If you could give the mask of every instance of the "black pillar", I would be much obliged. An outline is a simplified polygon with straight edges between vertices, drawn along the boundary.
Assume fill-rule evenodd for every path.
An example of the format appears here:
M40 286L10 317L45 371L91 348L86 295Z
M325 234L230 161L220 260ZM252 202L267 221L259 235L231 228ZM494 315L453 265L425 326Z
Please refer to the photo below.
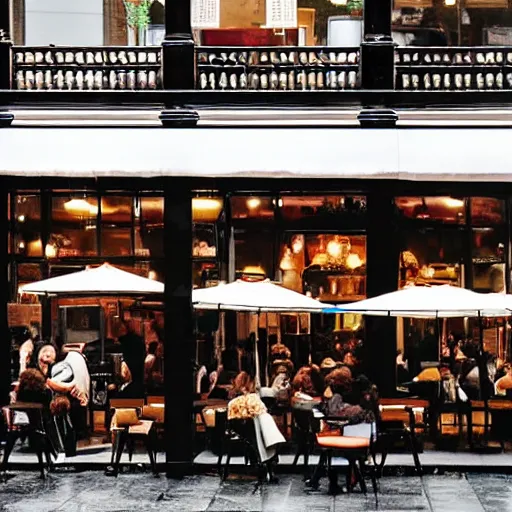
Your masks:
M193 455L193 362L194 358L193 327L193 315L191 302L192 286L192 262L191 258L192 238L192 211L190 186L179 180L168 178L165 184L164 229L164 251L166 262L164 299L165 311L165 346L164 355L165 397L165 435L167 476L182 476L190 469Z
M11 79L10 81L11 49L12 43L11 39L10 16L10 0L0 0L0 90L5 89L10 89Z
M174 0L165 3L165 22L166 34L163 44L163 85L164 89L182 90L195 88L195 64L194 43L191 24L191 0Z
M7 311L7 304L9 300L9 294L10 286L8 276L8 238L9 222L7 218L7 210L8 206L7 193L7 186L4 179L0 181L0 212L2 212L0 226L0 406L5 405L9 402L9 395L11 379L11 338L9 333Z
M368 227L367 232L367 297L374 297L389 292L397 290L398 284L399 244L398 234L394 218L394 207L392 193L374 192L368 195L367 202ZM378 386L381 396L393 396L396 392L396 320L391 317L377 317L365 316L366 335L364 359L369 378Z
M392 0L365 0L364 5L364 37L361 47L361 77L362 89L370 90L373 89L382 90L394 88L394 45L391 34L391 22Z

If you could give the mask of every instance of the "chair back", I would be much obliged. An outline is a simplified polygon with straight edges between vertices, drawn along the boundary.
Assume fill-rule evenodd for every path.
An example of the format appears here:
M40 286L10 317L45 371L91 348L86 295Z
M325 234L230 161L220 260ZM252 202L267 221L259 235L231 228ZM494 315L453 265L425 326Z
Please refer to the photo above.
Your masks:
M129 408L142 409L145 404L143 398L139 399L140 398L114 398L110 400L110 409L127 409Z
M146 400L146 404L148 405L161 404L165 404L165 397L163 396L153 395L151 396L147 396Z

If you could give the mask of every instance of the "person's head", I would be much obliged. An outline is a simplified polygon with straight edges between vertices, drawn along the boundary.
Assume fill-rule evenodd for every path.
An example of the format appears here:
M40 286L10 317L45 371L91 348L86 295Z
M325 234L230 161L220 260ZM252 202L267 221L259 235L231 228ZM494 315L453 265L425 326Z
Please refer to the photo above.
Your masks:
M19 381L19 385L17 395L17 400L21 402L39 402L44 399L46 392L46 380L43 374L37 368L30 368L21 373Z
M347 351L344 356L343 361L344 364L348 366L355 366L357 362L357 360L353 352L354 351Z
M155 355L157 355L156 354L158 347L158 342L154 341L148 344L148 354Z
M57 351L54 345L50 344L52 343L45 342L36 347L33 356L33 361L32 366L42 371L46 374L49 367L55 363L57 359Z
M328 374L325 380L326 386L330 387L330 388L334 394L338 394L342 396L347 394L351 392L352 386L352 375L350 369L346 367L342 367L335 370Z
M62 416L66 414L70 411L71 407L70 401L66 396L62 395L57 395L50 403L50 411L52 415L57 416Z
M310 366L305 366L299 369L292 382L292 386L294 390L313 396L320 396L323 392L323 379L321 375L320 370L315 364Z
M252 377L246 372L242 370L235 378L233 382L232 394L235 396L245 394L251 393L255 392L255 383Z

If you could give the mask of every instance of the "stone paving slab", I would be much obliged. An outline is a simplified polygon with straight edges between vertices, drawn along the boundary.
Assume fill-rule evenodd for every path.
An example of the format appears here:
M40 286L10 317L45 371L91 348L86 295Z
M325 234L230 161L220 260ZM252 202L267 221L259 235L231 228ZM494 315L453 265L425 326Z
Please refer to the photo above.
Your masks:
M359 492L332 496L326 493L327 481L323 480L319 491L306 490L300 475L281 475L278 484L257 486L255 481L249 477L236 476L223 483L214 475L197 475L178 480L156 478L146 473L122 473L118 478L106 477L99 471L75 473L53 473L43 482L35 471L10 472L11 478L5 483L0 483L0 512L121 512L150 511L211 512L215 511L280 512L295 512L380 511L471 512L512 511L512 477L501 474L469 474L453 473L440 476L410 477L383 477L379 482L379 492L376 498L370 491L366 496Z

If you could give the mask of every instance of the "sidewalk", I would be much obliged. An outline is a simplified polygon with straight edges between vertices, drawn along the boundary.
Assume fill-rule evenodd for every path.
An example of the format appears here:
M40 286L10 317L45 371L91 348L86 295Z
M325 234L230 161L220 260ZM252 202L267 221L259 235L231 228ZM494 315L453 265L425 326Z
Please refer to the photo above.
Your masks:
M485 454L466 451L453 452L429 450L419 454L425 475L445 471L503 473L512 473L512 452ZM94 469L101 470L110 464L111 454L111 445L85 447L79 450L77 456L68 458L61 455L55 465L57 467L73 467L79 470ZM410 453L393 453L388 455L385 467L385 474L414 474L414 463ZM12 454L9 461L12 468L35 468L37 460L35 454L27 451L17 449ZM194 462L195 472L200 473L216 470L218 456L208 451L203 451L195 457ZM286 454L280 456L279 473L301 473L304 459L300 457L297 467L292 466L294 455ZM140 464L149 465L148 455L143 451L136 451L133 456L133 461L129 462L127 453L123 454L121 461L123 465L131 466ZM230 465L234 468L244 466L243 457L232 457ZM162 470L166 455L160 451L157 455L157 463ZM338 466L345 466L345 460L340 458L334 458L334 464ZM310 458L310 465L314 466L319 458L313 454Z
M8 483L0 483L0 511L5 512L105 512L175 511L184 512L347 512L354 511L409 512L413 511L434 512L492 512L510 510L510 499L511 477L496 475L463 474L457 473L443 476L407 477L384 477L379 480L379 491L376 498L370 491L366 496L359 492L329 496L326 490L326 479L322 481L320 491L307 491L300 475L280 475L278 484L256 486L254 479L237 477L222 483L218 476L198 475L178 480L155 478L148 474L125 473L116 478L107 478L98 472L68 473L52 473L46 481L39 480L36 472L12 472Z

